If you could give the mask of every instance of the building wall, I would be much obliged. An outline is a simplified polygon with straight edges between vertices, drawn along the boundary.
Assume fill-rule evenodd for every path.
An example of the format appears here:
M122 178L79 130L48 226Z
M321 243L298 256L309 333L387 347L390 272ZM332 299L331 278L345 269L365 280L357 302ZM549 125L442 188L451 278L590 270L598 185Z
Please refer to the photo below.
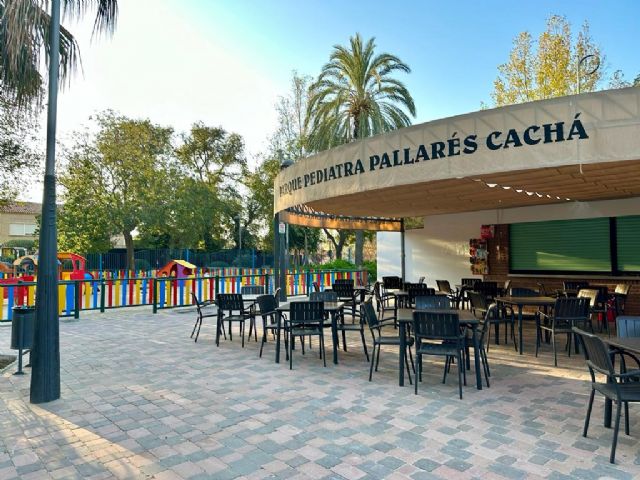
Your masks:
M37 225L36 216L32 214L0 212L0 244L4 243L10 240L23 239L35 239L36 237L32 235L26 236L9 235L10 231L10 224L18 223L19 224L26 224Z
M461 278L471 277L469 258L469 239L479 237L481 224L505 225L519 222L635 215L640 214L640 197L594 202L570 202L552 205L472 212L424 217L424 229L407 231L406 236L406 280L413 281L424 275L428 284L435 287L435 281L441 279L449 280L452 285L459 283ZM551 289L559 287L564 276L550 277L508 275L508 228L498 228L496 240L488 244L490 274L485 277L490 280L504 281L509 277L515 285L535 285L541 281ZM399 234L378 233L378 276L400 274L400 255ZM598 283L614 285L619 282L640 284L640 278L636 277L615 279L610 277L593 277L585 279ZM640 285L631 288L633 296L628 313L640 313Z

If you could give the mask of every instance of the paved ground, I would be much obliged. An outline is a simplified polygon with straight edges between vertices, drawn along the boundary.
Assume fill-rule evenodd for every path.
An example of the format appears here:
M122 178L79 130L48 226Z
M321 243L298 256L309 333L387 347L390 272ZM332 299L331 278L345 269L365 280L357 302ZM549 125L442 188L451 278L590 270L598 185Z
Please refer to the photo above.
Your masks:
M588 393L582 361L560 356L561 368L554 369L549 354L535 361L531 349L522 357L515 355L511 346L492 348L489 354L492 368L491 388L480 391L466 386L463 400L458 400L455 374L446 385L439 384L442 364L425 363L426 376L417 397L411 387L397 386L397 353L383 351L379 373L368 383L368 365L354 335L347 354L341 352L341 365L324 368L316 355L295 353L293 372L285 364L275 365L272 342L265 349L265 356L259 360L257 344L250 342L243 350L237 337L214 347L212 326L206 324L198 344L189 339L194 314L169 311L152 316L147 308L86 314L78 321L61 323L62 372L62 400L38 406L28 404L29 375L13 377L14 367L0 375L0 479L135 478L176 479L284 478L413 479L640 478L640 427L638 405L631 405L631 437L621 433L616 466L607 463L612 432L602 427L602 400L596 402L589 438L580 437ZM0 325L0 353L8 352L10 328Z

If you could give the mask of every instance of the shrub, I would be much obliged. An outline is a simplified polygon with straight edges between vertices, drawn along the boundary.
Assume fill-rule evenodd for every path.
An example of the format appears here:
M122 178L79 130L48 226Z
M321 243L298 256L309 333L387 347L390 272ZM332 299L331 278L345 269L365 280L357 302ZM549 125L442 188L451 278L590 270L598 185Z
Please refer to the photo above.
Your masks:
M225 268L229 266L229 265L227 262L223 261L213 261L209 263L208 268Z
M377 261L373 260L368 260L370 261L365 261L363 262L363 266L368 272L368 281L373 284L377 281Z
M134 269L137 271L147 271L151 270L151 266L149 262L147 260L143 259L134 259Z

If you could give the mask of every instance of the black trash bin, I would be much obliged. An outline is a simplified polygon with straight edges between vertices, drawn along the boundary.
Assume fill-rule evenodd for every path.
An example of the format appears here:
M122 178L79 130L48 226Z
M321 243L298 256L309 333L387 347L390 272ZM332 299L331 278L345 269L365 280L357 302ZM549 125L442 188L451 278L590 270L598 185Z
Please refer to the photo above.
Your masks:
M11 349L19 350L18 361L18 369L17 374L22 374L22 350L31 349L33 345L35 314L35 307L29 306L19 306L12 309L13 313L11 339Z

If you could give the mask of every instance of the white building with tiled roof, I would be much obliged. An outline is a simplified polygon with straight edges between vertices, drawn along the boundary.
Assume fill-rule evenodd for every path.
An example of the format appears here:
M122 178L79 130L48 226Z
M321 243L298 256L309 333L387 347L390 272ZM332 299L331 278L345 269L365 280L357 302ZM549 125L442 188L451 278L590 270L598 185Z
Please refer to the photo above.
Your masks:
M0 245L11 240L35 239L35 234L37 223L36 218L41 212L41 203L16 201L4 206L0 207Z

